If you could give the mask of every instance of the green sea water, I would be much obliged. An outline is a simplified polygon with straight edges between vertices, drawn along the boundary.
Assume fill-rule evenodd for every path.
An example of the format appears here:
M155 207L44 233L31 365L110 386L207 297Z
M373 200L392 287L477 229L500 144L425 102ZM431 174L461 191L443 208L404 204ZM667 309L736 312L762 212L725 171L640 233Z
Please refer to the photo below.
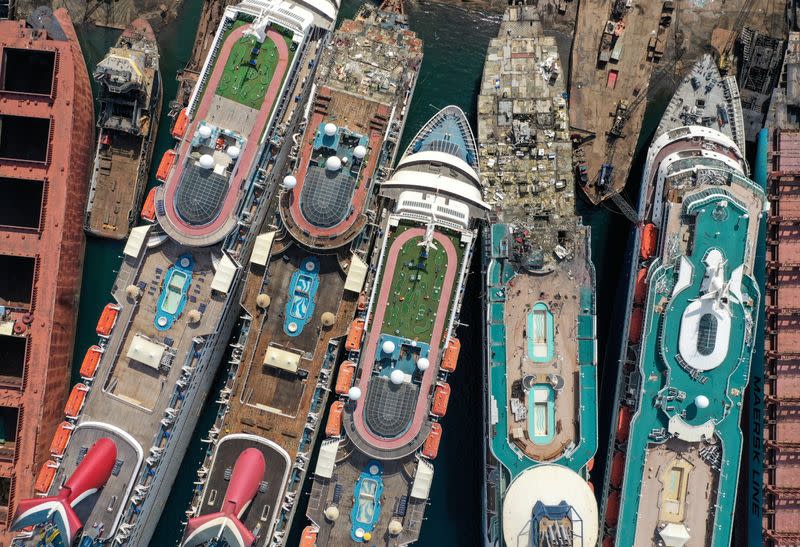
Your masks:
M483 389L481 383L482 349L478 334L480 327L480 270L476 255L460 320L468 326L461 327L462 350L459 368L450 380L453 390L447 416L443 419L444 435L435 470L429 506L418 545L427 547L449 545L469 546L481 544L481 493L482 409ZM501 16L421 1L407 6L411 27L425 42L425 56L406 126L402 147L438 109L451 104L458 105L466 112L474 127L478 92L486 48L490 39L496 35ZM629 225L626 220L604 208L591 209L580 203L580 212L593 229L593 254L597 271L600 352L601 362L611 316ZM107 302L121 257L122 243L88 238L87 245L73 375L74 380L85 349L96 341L95 324L103 307ZM164 80L164 107L149 185L155 184L155 168L163 152L174 144L169 133L168 105L176 93L175 72L185 65L191 52L202 0L186 0L176 21L159 32L162 72ZM174 546L180 538L197 468L207 446L201 442L213 421L217 406L213 395L222 382L219 376L199 420L198 426L152 541L153 546ZM87 65L93 66L116 40L118 31L88 27L79 29ZM288 545L296 545L305 522L304 507L307 496L303 496ZM339 18L354 16L361 2L344 0Z

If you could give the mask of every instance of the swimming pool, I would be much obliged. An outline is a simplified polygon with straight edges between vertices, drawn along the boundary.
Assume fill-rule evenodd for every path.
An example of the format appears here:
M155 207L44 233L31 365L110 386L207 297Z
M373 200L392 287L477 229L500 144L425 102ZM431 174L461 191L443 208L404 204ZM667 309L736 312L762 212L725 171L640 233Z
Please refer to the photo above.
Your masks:
M186 304L188 292L191 282L194 263L190 255L182 255L174 265L167 271L158 302L157 309L153 322L158 330L168 330L181 314Z
M358 542L368 540L380 517L381 505L380 500L383 488L382 477L382 468L380 463L376 461L370 461L367 467L361 474L356 482L354 495L355 501L351 514L351 540Z
M554 404L555 392L551 385L547 384L534 384L532 388L528 393L528 430L529 436L532 442L537 445L547 445L553 440L555 433L555 409Z
M534 362L539 363L545 363L551 361L554 355L554 323L553 316L547 305L542 302L537 302L528 315L527 326L527 341L529 358Z
M284 332L289 336L298 336L312 316L315 305L315 298L319 282L319 261L314 257L309 257L302 260L300 268L294 272L290 282L289 295L285 309Z

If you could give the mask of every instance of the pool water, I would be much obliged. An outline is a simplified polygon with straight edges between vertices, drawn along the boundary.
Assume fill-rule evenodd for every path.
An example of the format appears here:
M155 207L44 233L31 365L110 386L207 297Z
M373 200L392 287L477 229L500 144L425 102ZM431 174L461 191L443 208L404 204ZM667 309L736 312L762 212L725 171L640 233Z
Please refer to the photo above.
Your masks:
M554 437L555 433L555 409L554 405L555 393L554 389L548 384L535 384L528 394L528 401L529 407L528 416L529 422L528 426L529 430L529 435L533 443L539 445L546 445L550 443Z
M184 309L192 277L194 262L190 255L182 255L174 265L167 271L164 284L158 302L157 311L154 318L154 323L157 329L164 330L171 328Z
M533 362L540 363L545 363L551 361L554 355L554 323L553 316L547 305L542 302L537 302L533 307L532 311L528 314L527 329L527 339L529 357Z
M289 289L289 298L286 304L284 326L284 332L289 336L299 336L314 313L316 293L319 285L319 261L314 257L307 257L301 261L299 269L293 273Z
M366 534L371 534L380 518L381 505L380 500L383 488L382 477L382 468L379 462L373 460L368 463L367 467L361 474L355 485L354 497L355 501L351 515L351 539L357 542L363 541Z

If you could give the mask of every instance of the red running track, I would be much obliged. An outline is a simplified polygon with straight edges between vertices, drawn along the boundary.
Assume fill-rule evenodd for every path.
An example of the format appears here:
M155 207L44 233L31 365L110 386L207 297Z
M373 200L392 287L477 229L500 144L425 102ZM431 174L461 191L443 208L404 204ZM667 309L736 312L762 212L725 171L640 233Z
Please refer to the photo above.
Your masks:
M431 363L435 363L436 367L430 367L424 372L412 424L402 436L392 439L385 439L374 435L365 424L363 413L365 397L359 399L354 415L354 425L360 436L375 447L386 450L398 448L407 445L419 432L428 414L428 396L439 369L439 350L447 319L447 313L452 294L457 273L458 256L452 240L436 231L433 236L447 253L448 263L431 339L428 359ZM362 357L363 371L358 385L365 396L372 376L373 364L386 310L399 253L405 243L414 237L423 237L426 231L421 228L412 228L399 235L387 251L384 279L381 284L381 289L376 302L374 319Z
M258 141L270 117L288 67L288 47L282 36L273 30L267 31L267 38L273 42L278 51L278 62L257 118L249 135L228 186L228 191L218 216L209 224L202 226L191 225L182 220L175 209L175 195L180 184L185 164L190 152L191 140L200 122L205 119L214 97L214 93L223 74L228 58L233 47L249 26L243 26L232 31L221 48L218 58L193 122L186 132L179 148L177 166L165 185L164 194L165 213L172 225L181 233L190 237L201 237L209 235L223 227L238 201L242 180L247 176L258 149Z

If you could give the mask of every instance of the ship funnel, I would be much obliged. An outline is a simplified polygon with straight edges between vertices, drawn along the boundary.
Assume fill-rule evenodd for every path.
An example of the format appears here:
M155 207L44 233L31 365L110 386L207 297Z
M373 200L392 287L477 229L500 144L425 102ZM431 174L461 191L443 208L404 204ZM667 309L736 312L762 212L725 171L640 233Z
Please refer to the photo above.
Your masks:
M266 468L264 455L257 448L248 448L241 453L235 463L228 487L219 512L193 518L189 520L185 537L181 547L197 547L208 544L220 544L224 542L233 547L250 547L255 541L254 535L240 520L245 511L257 494Z
M76 505L102 488L108 480L116 463L117 447L110 438L100 438L92 446L56 495L51 497L22 500L17 507L11 530L16 531L31 526L51 524L58 529L66 544L71 545L83 524L73 510Z

